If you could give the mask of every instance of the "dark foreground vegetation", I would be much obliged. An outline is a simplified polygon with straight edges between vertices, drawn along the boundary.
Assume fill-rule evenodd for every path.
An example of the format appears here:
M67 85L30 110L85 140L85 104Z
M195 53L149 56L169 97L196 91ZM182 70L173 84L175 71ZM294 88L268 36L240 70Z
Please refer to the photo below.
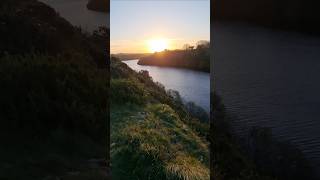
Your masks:
M177 95L173 92L167 92L162 85L155 83L146 71L136 72L131 69L117 58L111 58L111 80L110 84L111 112L111 151L112 175L114 179L130 179L135 180L142 179L159 180L157 179L188 180L206 180L210 179L209 166L209 155L208 140L209 126L208 121L203 121L197 117L190 114Z
M89 0L88 5L87 3L87 8L91 10L103 12L108 13L110 12L110 0Z
M166 50L161 52L157 52L149 56L141 57L139 61L138 62L139 65L149 65L160 66L173 67L184 68L202 71L206 72L210 72L210 43L206 41L199 41L196 47L188 45L185 45L183 50Z
M271 179L290 180L308 179L313 180L317 179L314 172L309 163L304 157L301 151L300 151L294 146L286 142L280 142L274 138L270 129L255 127L250 130L247 137L243 139L238 138L235 134L232 133L231 120L237 117L230 117L226 112L221 100L218 96L212 95L213 121L211 125L210 141L211 143L211 175L216 180L232 180L236 179L255 180L267 180Z
M292 30L311 33L320 34L320 28L319 24L320 20L320 13L318 9L319 5L320 5L319 1L311 0L243 0L219 0L212 3L213 11L213 20L218 21L235 21L246 22L269 27L288 30Z
M106 62L108 52L106 52L105 48L109 39L109 30L102 28L92 34L87 34L76 28L63 19L51 8L35 0L1 0L0 5L0 95L0 140L1 144L0 153L0 179L107 179L108 164L106 160L109 142L107 137L108 121L108 66Z

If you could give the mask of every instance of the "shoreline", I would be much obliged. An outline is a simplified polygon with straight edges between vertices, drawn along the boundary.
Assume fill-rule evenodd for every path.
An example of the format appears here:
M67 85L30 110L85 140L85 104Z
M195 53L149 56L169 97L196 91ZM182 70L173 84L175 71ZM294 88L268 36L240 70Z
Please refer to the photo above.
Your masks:
M204 94L208 94L210 97L210 74L208 73L184 68L168 67L161 67L155 66L141 65L137 64L137 59L129 61L121 61L129 66L129 68L137 72L142 70L147 71L152 78L156 81L161 83L165 88L167 90L171 90L178 91L184 100L186 104L190 102L194 102L196 106L201 107L210 117L210 102L207 102L203 96ZM201 78L196 82L202 82L200 83L206 87L198 86L196 92L203 95L195 95L193 91L187 89L193 88L195 89L193 85L195 82L194 78ZM184 82L179 82L181 79L171 78L168 82L167 78L173 75L177 75L179 77L187 77Z

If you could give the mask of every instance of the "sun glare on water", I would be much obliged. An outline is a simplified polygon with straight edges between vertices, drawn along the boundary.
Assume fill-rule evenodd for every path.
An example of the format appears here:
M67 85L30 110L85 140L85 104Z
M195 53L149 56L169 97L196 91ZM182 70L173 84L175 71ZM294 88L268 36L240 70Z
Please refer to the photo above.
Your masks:
M149 48L151 52L159 52L164 50L168 48L168 44L166 40L162 39L152 39L154 40L149 40Z

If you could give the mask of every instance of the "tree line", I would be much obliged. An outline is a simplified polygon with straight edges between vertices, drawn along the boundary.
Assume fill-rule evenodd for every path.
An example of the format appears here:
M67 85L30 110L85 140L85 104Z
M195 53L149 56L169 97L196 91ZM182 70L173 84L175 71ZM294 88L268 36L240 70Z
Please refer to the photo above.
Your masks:
M141 65L151 65L160 66L173 67L184 68L202 71L206 72L210 72L210 42L208 41L202 40L197 42L196 46L191 46L193 45L187 44L183 45L182 49L172 50L167 50L167 49L161 52L156 52L148 56L142 57L139 59L138 64Z

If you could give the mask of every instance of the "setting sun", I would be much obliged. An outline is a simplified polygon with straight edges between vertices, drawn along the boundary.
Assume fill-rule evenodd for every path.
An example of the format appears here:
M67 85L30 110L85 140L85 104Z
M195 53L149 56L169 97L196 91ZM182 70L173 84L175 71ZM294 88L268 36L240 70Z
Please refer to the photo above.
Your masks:
M150 40L148 46L149 44L149 47L150 51L155 52L159 52L164 50L168 48L168 44L166 40L162 39L152 39L154 40Z

